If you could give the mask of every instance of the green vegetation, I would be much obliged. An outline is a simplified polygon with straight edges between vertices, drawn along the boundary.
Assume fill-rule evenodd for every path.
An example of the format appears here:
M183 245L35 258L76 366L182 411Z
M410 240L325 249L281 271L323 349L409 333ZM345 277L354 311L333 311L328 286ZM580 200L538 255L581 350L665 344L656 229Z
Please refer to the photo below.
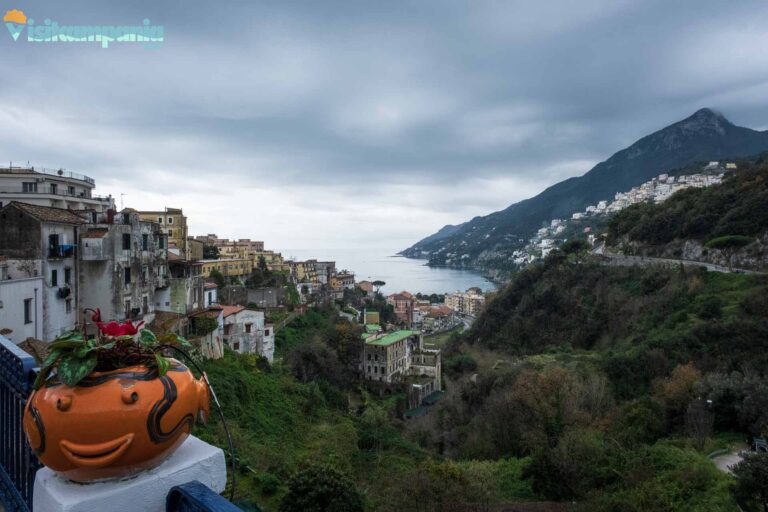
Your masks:
M219 249L217 246L209 245L203 245L203 259L219 259Z
M763 512L768 511L768 452L753 454L748 456L733 468L733 472L738 478L734 491L740 506L746 511Z
M614 215L609 221L608 232L609 243L615 244L625 237L629 240L655 245L665 244L677 239L691 239L715 242L716 246L709 247L732 246L733 242L750 243L768 227L768 163L761 160L752 165L746 164L736 173L727 177L721 185L700 189L693 188L680 191L661 204L644 203L631 206Z
M218 285L219 289L223 289L227 285L227 281L225 277L219 270L214 269L210 271L209 277Z

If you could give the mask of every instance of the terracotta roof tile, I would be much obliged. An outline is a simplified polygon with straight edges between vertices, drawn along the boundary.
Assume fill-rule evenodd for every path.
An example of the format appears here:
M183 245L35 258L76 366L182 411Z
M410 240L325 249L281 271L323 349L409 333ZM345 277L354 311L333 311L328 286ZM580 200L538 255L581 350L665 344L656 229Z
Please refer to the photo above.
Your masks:
M12 201L5 208L15 207L42 222L73 224L77 225L86 223L86 221L71 211L65 209L41 206Z

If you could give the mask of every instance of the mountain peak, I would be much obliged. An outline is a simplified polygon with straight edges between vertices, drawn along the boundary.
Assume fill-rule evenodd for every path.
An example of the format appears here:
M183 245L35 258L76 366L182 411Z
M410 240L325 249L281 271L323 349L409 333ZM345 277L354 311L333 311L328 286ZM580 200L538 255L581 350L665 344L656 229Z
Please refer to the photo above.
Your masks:
M705 132L716 133L720 135L724 135L727 127L734 125L720 113L710 108L702 108L689 117L672 126L682 129L683 132L688 132L701 133Z

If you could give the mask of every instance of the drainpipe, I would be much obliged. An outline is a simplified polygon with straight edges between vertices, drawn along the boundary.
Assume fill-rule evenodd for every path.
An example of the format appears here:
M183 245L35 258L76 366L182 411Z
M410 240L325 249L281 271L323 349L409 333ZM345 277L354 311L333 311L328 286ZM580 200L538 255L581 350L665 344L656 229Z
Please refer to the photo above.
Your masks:
M80 273L79 275L80 250L80 241L78 237L78 231L77 227L74 227L74 239L75 243L73 276L71 278L72 282L68 285L74 289L74 302L75 306L74 309L76 321L75 328L77 328L77 319L81 318L80 311L81 306L79 296L79 281ZM85 325L83 325L83 329L85 329Z
M34 288L34 316L35 328L34 326L35 332L35 338L39 340L38 333L38 317L37 313L38 309L38 305L37 296L38 288Z

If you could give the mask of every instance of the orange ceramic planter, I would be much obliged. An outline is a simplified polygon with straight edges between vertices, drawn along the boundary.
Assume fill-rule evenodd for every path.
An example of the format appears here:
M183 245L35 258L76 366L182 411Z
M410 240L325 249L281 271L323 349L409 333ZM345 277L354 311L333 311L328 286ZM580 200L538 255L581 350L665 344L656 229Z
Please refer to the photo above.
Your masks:
M107 372L94 372L73 388L52 380L29 397L24 416L24 428L31 446L42 463L71 480L83 482L131 476L141 471L155 467L171 454L187 437L196 418L207 419L209 412L208 388L203 380L196 380L189 370L175 359L165 376L159 377L156 369L143 366L135 366Z

